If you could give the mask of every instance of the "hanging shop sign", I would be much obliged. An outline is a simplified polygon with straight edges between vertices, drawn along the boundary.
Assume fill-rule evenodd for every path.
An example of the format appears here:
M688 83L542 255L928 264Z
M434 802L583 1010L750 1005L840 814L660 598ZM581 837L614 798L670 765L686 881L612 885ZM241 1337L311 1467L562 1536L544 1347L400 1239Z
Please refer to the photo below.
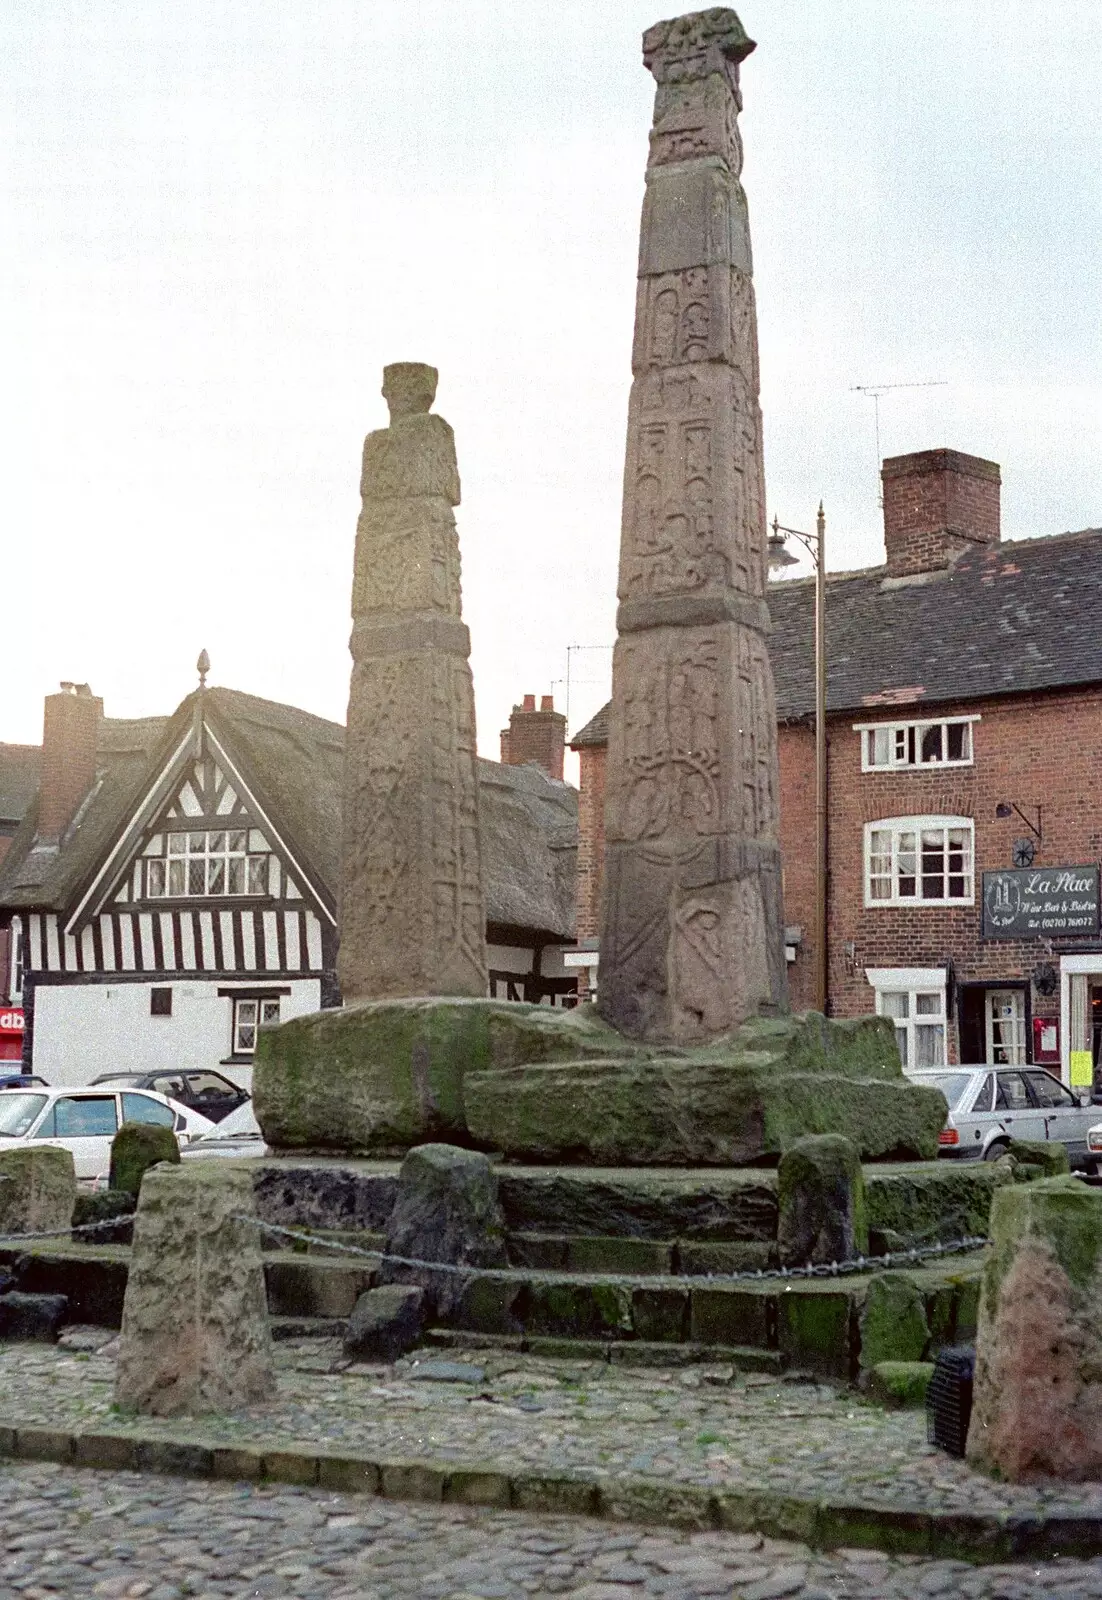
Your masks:
M982 926L983 937L991 939L1021 939L1044 936L1097 935L1099 928L1099 869L1097 865L993 871L983 873L983 903Z

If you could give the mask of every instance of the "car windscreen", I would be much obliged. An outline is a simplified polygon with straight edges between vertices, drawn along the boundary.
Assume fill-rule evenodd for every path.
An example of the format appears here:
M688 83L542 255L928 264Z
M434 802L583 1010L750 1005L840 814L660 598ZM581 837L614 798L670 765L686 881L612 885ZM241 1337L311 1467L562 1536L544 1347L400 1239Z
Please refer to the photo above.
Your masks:
M954 1109L959 1105L972 1081L972 1073L947 1073L943 1074L922 1074L921 1083L939 1089L944 1095L950 1110Z
M47 1095L14 1091L7 1091L0 1099L0 1137L20 1137L26 1133L46 1104Z

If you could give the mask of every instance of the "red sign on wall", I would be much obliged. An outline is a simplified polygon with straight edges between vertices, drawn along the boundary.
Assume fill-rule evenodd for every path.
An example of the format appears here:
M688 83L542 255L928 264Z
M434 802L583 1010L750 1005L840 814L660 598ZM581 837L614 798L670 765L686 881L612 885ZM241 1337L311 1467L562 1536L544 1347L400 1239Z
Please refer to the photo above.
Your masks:
M1059 1034L1059 1023L1055 1018L1033 1018L1033 1062L1037 1064L1060 1064Z
M9 1007L0 1011L0 1034L21 1034L24 1030L24 1014L21 1008L15 1007Z

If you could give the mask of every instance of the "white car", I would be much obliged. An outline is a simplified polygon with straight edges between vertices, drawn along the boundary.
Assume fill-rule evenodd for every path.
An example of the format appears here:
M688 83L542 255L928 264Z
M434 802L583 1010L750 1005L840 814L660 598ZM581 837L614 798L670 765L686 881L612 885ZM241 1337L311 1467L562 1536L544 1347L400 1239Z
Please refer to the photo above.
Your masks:
M189 1160L207 1157L257 1157L269 1153L251 1102L246 1101L205 1133L188 1144L181 1152L183 1158Z
M105 1087L7 1090L0 1097L0 1150L40 1144L70 1150L78 1180L94 1179L109 1168L111 1142L123 1122L144 1122L174 1129L181 1146L216 1127L209 1119L152 1091Z

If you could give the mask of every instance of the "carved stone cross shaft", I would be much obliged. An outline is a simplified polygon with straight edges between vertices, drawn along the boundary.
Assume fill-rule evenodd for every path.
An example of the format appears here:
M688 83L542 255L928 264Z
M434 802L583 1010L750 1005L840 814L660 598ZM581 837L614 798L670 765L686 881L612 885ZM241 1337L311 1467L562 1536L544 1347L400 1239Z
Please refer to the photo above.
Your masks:
M657 84L642 220L620 557L618 626L609 739L599 1010L611 1023L643 1039L693 1041L721 1035L753 1013L787 1010L779 861L777 749L774 688L767 648L766 543L756 331L748 217L741 172L739 63L754 48L733 11L713 9L657 24L644 35L644 60Z
M418 362L385 367L383 392L391 413L390 425L365 439L353 587L352 669L346 742L338 972L345 1000L425 995L485 997L487 987L484 899L481 874L474 704L467 629L461 618L459 552L453 508L460 500L453 432L445 419L430 413L438 372Z

